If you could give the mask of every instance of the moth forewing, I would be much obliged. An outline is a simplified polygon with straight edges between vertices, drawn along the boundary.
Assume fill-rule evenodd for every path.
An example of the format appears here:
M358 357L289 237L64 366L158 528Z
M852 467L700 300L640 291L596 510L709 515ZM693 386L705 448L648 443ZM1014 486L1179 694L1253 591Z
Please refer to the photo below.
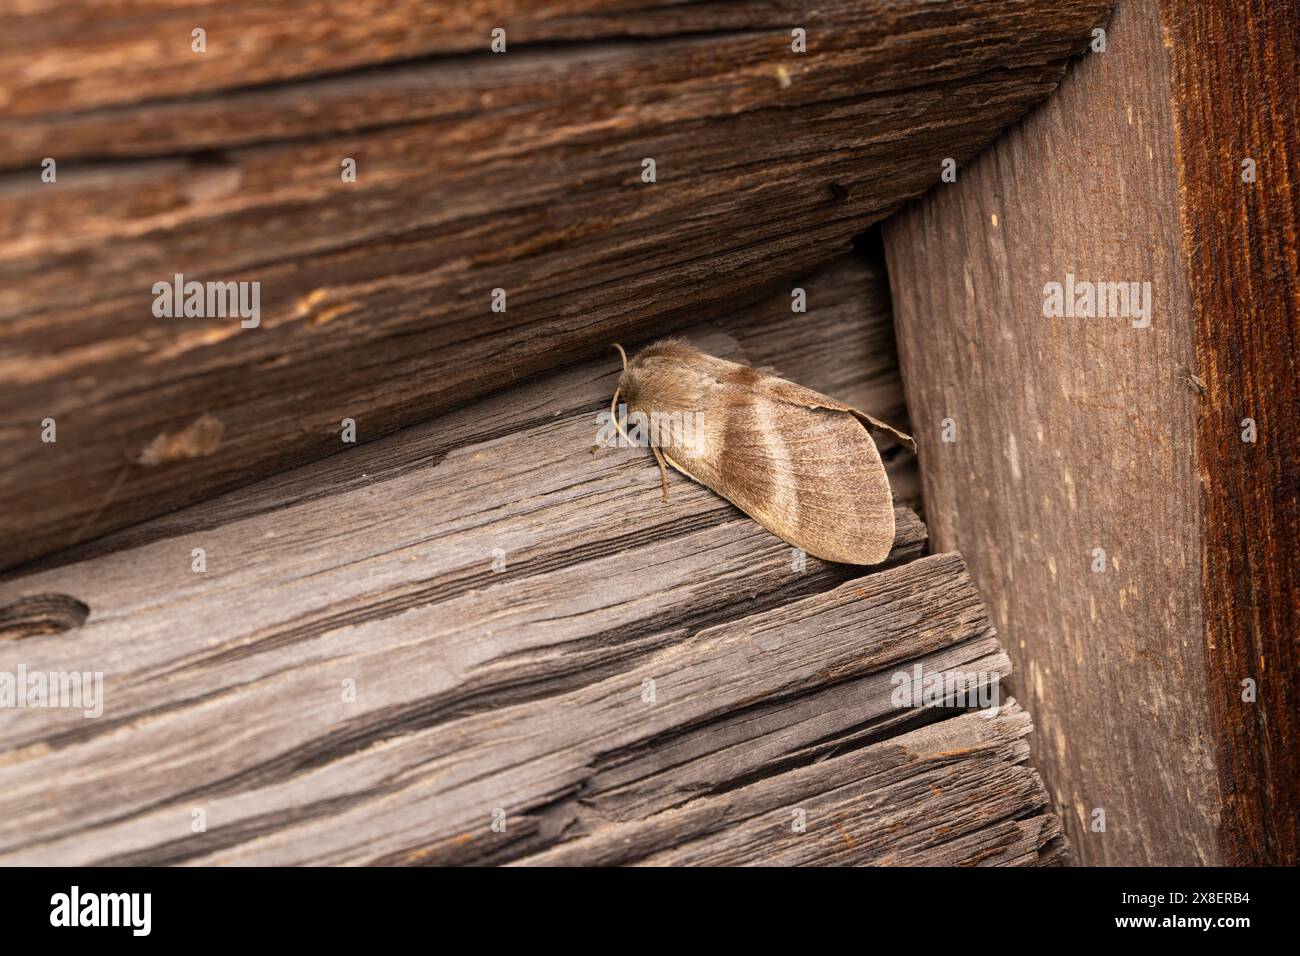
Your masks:
M616 394L623 394L630 414L661 426L650 431L656 454L676 470L717 492L785 541L817 557L842 563L873 564L885 560L892 546L895 530L892 495L879 452L866 429L872 423L911 446L911 438L829 397L749 367L710 356L681 341L669 339L650 345L625 365Z

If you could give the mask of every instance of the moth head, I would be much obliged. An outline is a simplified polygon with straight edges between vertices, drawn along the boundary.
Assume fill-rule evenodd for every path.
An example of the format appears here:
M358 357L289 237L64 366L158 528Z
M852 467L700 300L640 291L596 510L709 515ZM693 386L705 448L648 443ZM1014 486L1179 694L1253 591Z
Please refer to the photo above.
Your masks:
M712 359L684 340L676 338L665 338L647 346L629 360L620 345L614 344L624 358L624 369L617 385L623 400L629 407L675 411L698 410L700 396L698 379L701 366Z

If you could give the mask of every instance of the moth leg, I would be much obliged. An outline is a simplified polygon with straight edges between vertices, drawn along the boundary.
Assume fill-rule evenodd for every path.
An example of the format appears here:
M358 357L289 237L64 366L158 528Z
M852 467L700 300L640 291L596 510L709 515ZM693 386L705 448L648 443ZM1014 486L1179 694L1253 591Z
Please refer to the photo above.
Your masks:
M658 447L652 445L651 447L658 463L661 474L661 482L662 492L661 503L667 503L668 499L668 479L665 460Z

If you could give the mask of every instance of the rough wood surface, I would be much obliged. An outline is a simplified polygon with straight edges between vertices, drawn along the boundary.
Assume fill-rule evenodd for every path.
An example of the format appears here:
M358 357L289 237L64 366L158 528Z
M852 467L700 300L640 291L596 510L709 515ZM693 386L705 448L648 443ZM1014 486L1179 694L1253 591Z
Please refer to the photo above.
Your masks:
M1215 720L1218 769L1226 802L1218 836L1226 859L1239 863L1300 863L1300 681L1300 562L1295 554L1300 537L1300 187L1300 7L1252 0L1231 7L1207 3L1161 5L1162 23L1173 49L1171 74L1181 190L1181 215L1195 325L1197 364L1207 392L1198 404L1195 435L1200 488L1207 679ZM1241 181L1241 162L1248 156L1257 162L1258 181L1248 185ZM1254 444L1238 440L1244 419L1256 420L1260 437ZM1257 682L1258 703L1243 704L1241 681L1250 676Z
M677 0L566 0L541 4L528 0L395 0L353 0L347 4L288 4L265 0L235 0L215 8L203 0L136 0L127 7L104 0L27 0L9 16L0 50L0 116L33 116L271 85L406 61L443 58L450 54L486 54L495 28L505 29L510 48L580 41L756 34L787 43L792 27L806 28L815 46L851 49L837 33L851 28L862 38L886 39L920 73L936 77L959 64L910 58L905 46L923 30L965 30L966 43L1001 44L1025 28L1024 45L1048 50L1078 24L1067 21L1097 6L1068 0L982 0L928 5L907 0L828 0L814 5L803 0L740 0L736 2L684 2ZM207 31L208 53L194 53L191 33L198 26ZM980 56L993 51L961 50L962 56Z
M1050 100L959 175L885 225L904 380L920 448L928 517L937 548L961 550L1017 665L1021 696L1039 728L1035 753L1080 861L1095 864L1296 863L1297 577L1297 301L1295 168L1297 15L1295 5L1251 4L1250 12L1207 3L1163 4L1122 1L1108 27L1107 50L1082 59ZM1044 285L1077 280L1152 282L1151 327L1134 329L1131 319L1044 317ZM1241 158L1259 159L1259 182L1242 183ZM1260 422L1257 444L1240 441L1245 416ZM1242 702L1242 680L1257 680L1258 702ZM941 440L945 418L955 421L956 442ZM1097 548L1105 549L1104 572L1093 572Z
M720 357L775 370L782 375L870 413L907 433L910 427L899 369L883 252L850 252L796 283L807 294L807 313L792 313L790 296L786 290L741 311L679 331ZM29 569L43 569L132 548L158 538L216 526L321 496L323 490L354 486L365 480L388 479L437 461L454 449L528 428L548 416L575 414L606 403L613 389L602 395L590 379L569 375L550 379L543 394L521 404L515 391L494 395L469 407L374 442L361 457L348 452L260 481L255 492L236 491L65 550L31 564ZM898 506L920 512L920 485L916 457L883 434L876 437ZM611 350L597 368L618 369L618 355Z
M1063 849L1055 816L1045 814L1024 815L1026 808L1039 809L1042 792L1036 773L1026 765L1030 725L1027 715L1014 703L994 718L969 713L777 775L719 795L705 794L673 812L604 826L587 836L521 859L523 865L740 865L760 860L766 865L1044 865L1060 859ZM792 808L802 809L817 824L815 835L791 829Z
M213 16L209 54L188 52L193 7L146 3L127 16L115 7L26 5L0 59L10 96L2 130L17 166L0 181L0 455L0 566L6 566L334 452L344 417L368 440L529 376L605 349L609 341L732 311L836 255L851 237L936 181L944 156L963 161L1053 87L1106 8L1100 0L941 3L876 0L792 8L765 4L644 6L626 20L601 5L546 8L558 23L548 35L538 14L519 12L522 38L583 40L562 46L519 44L502 56L485 52L488 14L477 5L391 32L425 8L409 2L371 19L244 2ZM261 324L243 330L234 318L154 318L152 285L178 273L195 282L261 282ZM221 446L210 456L123 470L159 434L173 434L206 414L223 423ZM791 53L790 28L807 13L808 52ZM59 162L56 182L40 181L40 158ZM219 25L240 23L242 45L230 46ZM657 183L640 182L644 157L657 160ZM58 443L41 442L43 419L57 420ZM323 54L261 56L283 44ZM95 8L107 13L84 31L70 28ZM357 182L341 181L343 158L357 160ZM507 290L507 312L489 310L495 288ZM586 43L623 32L648 40Z
M641 450L591 448L618 366L612 358L564 371L244 492L143 527L115 549L0 583L0 607L22 605L0 643L0 671L105 671L104 715L91 720L72 710L0 710L0 861L34 863L542 863L552 851L566 862L723 863L745 862L1039 864L1058 861L1064 846L1041 783L1025 763L1028 720L1010 700L996 713L895 707L894 673L965 671L986 687L1010 667L958 555L919 558L926 532L903 508L892 566L871 574L810 559L801 571L790 549L708 490L681 479L661 505L653 458ZM810 336L817 326L787 312L747 327L755 343ZM744 358L732 337L698 332L701 346ZM207 572L192 571L192 549L205 549ZM505 812L505 832L492 829L496 809ZM793 811L804 810L805 830L793 830Z

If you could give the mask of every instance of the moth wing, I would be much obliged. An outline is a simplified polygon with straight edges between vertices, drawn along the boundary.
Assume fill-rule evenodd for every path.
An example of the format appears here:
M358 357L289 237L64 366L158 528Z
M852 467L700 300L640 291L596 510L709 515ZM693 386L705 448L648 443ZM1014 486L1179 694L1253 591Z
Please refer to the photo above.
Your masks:
M817 401L789 401L755 383L749 386L725 388L725 399L710 406L715 416L706 419L703 439L695 454L664 450L671 466L722 495L777 536L812 555L831 561L861 565L881 563L891 551L896 530L890 484L874 442L854 411L806 389Z
M912 452L916 451L915 441L912 437L875 418L852 407L813 390L774 376L764 376L759 386L779 400L812 408L824 408L851 414L868 427L886 433Z

